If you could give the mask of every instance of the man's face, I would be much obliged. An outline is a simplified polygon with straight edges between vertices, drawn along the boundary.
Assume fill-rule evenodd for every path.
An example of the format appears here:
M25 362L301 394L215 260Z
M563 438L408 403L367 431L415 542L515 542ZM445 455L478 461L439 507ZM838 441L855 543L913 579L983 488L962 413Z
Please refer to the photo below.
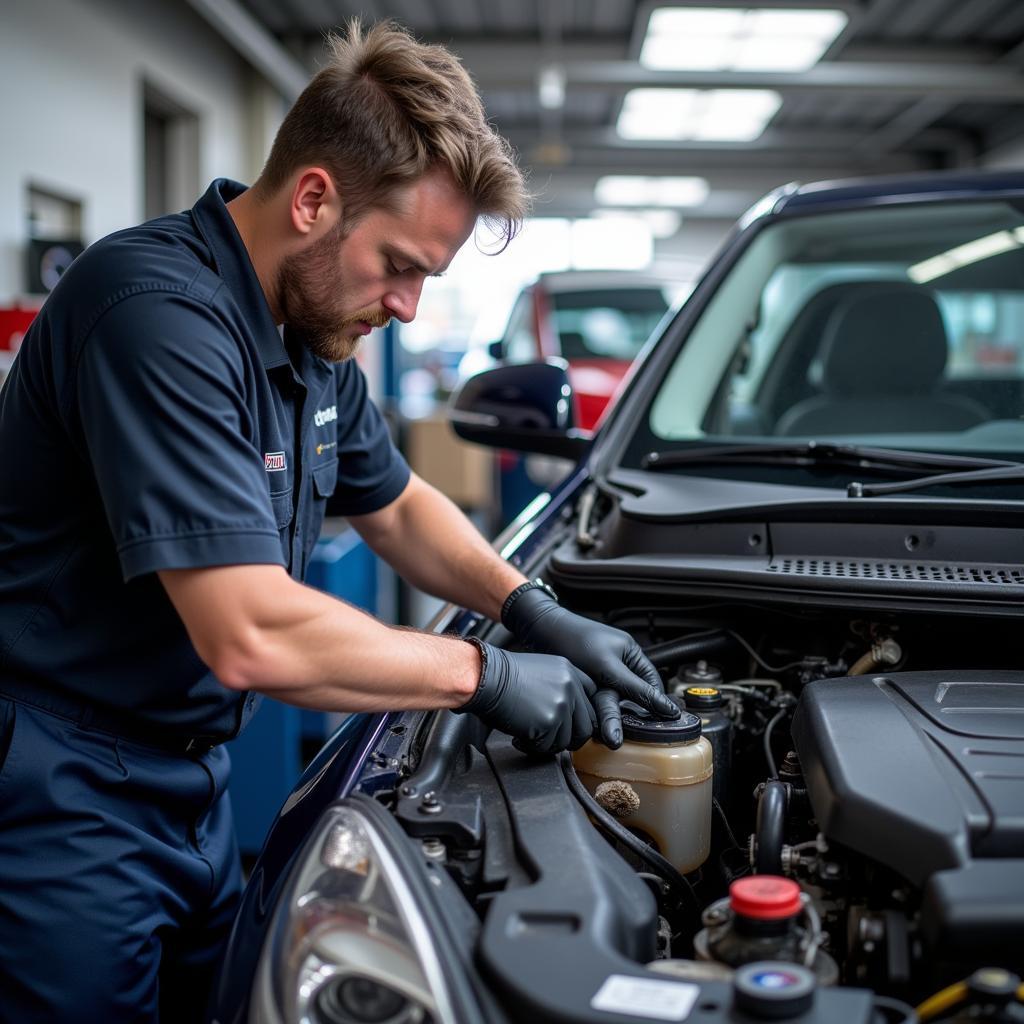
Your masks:
M397 194L391 209L371 208L344 237L340 225L302 251L285 257L278 272L277 293L285 324L301 329L313 354L331 362L340 362L354 355L362 338L374 327L385 326L393 316L405 323L414 319L424 279L441 274L472 232L477 217L469 201L442 172L432 172Z

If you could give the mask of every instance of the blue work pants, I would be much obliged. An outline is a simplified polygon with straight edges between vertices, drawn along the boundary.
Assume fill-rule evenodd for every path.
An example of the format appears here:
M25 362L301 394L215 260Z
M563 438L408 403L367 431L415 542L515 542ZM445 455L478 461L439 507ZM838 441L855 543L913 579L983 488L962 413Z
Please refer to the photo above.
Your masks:
M220 746L199 756L174 754L91 729L27 704L0 697L0 1024L140 1024L201 1022L239 897L241 878L228 794L229 754Z

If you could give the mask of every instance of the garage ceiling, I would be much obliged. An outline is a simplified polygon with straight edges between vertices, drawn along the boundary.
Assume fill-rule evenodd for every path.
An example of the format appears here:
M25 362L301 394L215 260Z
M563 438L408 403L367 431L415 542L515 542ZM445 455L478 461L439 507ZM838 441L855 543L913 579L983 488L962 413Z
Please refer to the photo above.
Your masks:
M357 14L367 21L393 16L427 41L443 42L459 54L479 85L490 117L517 148L549 215L585 214L594 208L593 185L599 176L611 173L701 175L711 184L708 199L685 215L732 219L765 191L781 182L923 169L975 166L1024 136L1024 0L750 0L746 2L619 0L243 0L244 8L308 69L321 58L323 33ZM642 66L638 58L652 9L664 7L836 8L848 15L846 26L814 67L805 72L661 71ZM761 136L750 142L661 142L626 140L617 135L616 122L627 90L640 87L772 89L783 101ZM564 80L564 103L553 108L541 105L538 85L546 68Z

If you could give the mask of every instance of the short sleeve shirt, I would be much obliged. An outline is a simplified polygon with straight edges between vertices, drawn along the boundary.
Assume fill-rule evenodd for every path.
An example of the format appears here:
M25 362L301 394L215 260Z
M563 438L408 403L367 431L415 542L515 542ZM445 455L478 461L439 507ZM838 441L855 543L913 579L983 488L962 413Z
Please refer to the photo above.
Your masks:
M192 210L111 235L90 247L66 272L27 333L0 397L0 691L12 691L67 695L162 728L224 738L238 733L255 702L223 687L198 657L155 572L165 569L259 563L283 565L295 579L303 579L328 505L334 515L377 511L399 497L410 477L355 361L333 365L311 355L299 335L277 329L244 245L224 204L245 190L240 184L218 179Z

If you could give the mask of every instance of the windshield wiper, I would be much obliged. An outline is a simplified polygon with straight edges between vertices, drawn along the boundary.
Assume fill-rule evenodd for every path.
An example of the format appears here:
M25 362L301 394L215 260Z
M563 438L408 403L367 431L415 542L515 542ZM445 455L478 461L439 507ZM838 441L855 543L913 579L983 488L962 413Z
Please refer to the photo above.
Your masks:
M971 471L946 473L887 483L871 484L852 482L847 486L847 493L850 498L872 497L920 489L929 487L950 485L954 486L1006 482L1024 482L1024 466L1018 463L978 469Z
M657 471L688 465L712 464L722 462L758 465L787 465L817 467L830 466L885 470L911 469L927 473L946 474L952 471L969 471L1013 468L1020 469L1020 464L1010 461L824 442L811 441L800 443L715 445L648 453L641 461L641 468Z

